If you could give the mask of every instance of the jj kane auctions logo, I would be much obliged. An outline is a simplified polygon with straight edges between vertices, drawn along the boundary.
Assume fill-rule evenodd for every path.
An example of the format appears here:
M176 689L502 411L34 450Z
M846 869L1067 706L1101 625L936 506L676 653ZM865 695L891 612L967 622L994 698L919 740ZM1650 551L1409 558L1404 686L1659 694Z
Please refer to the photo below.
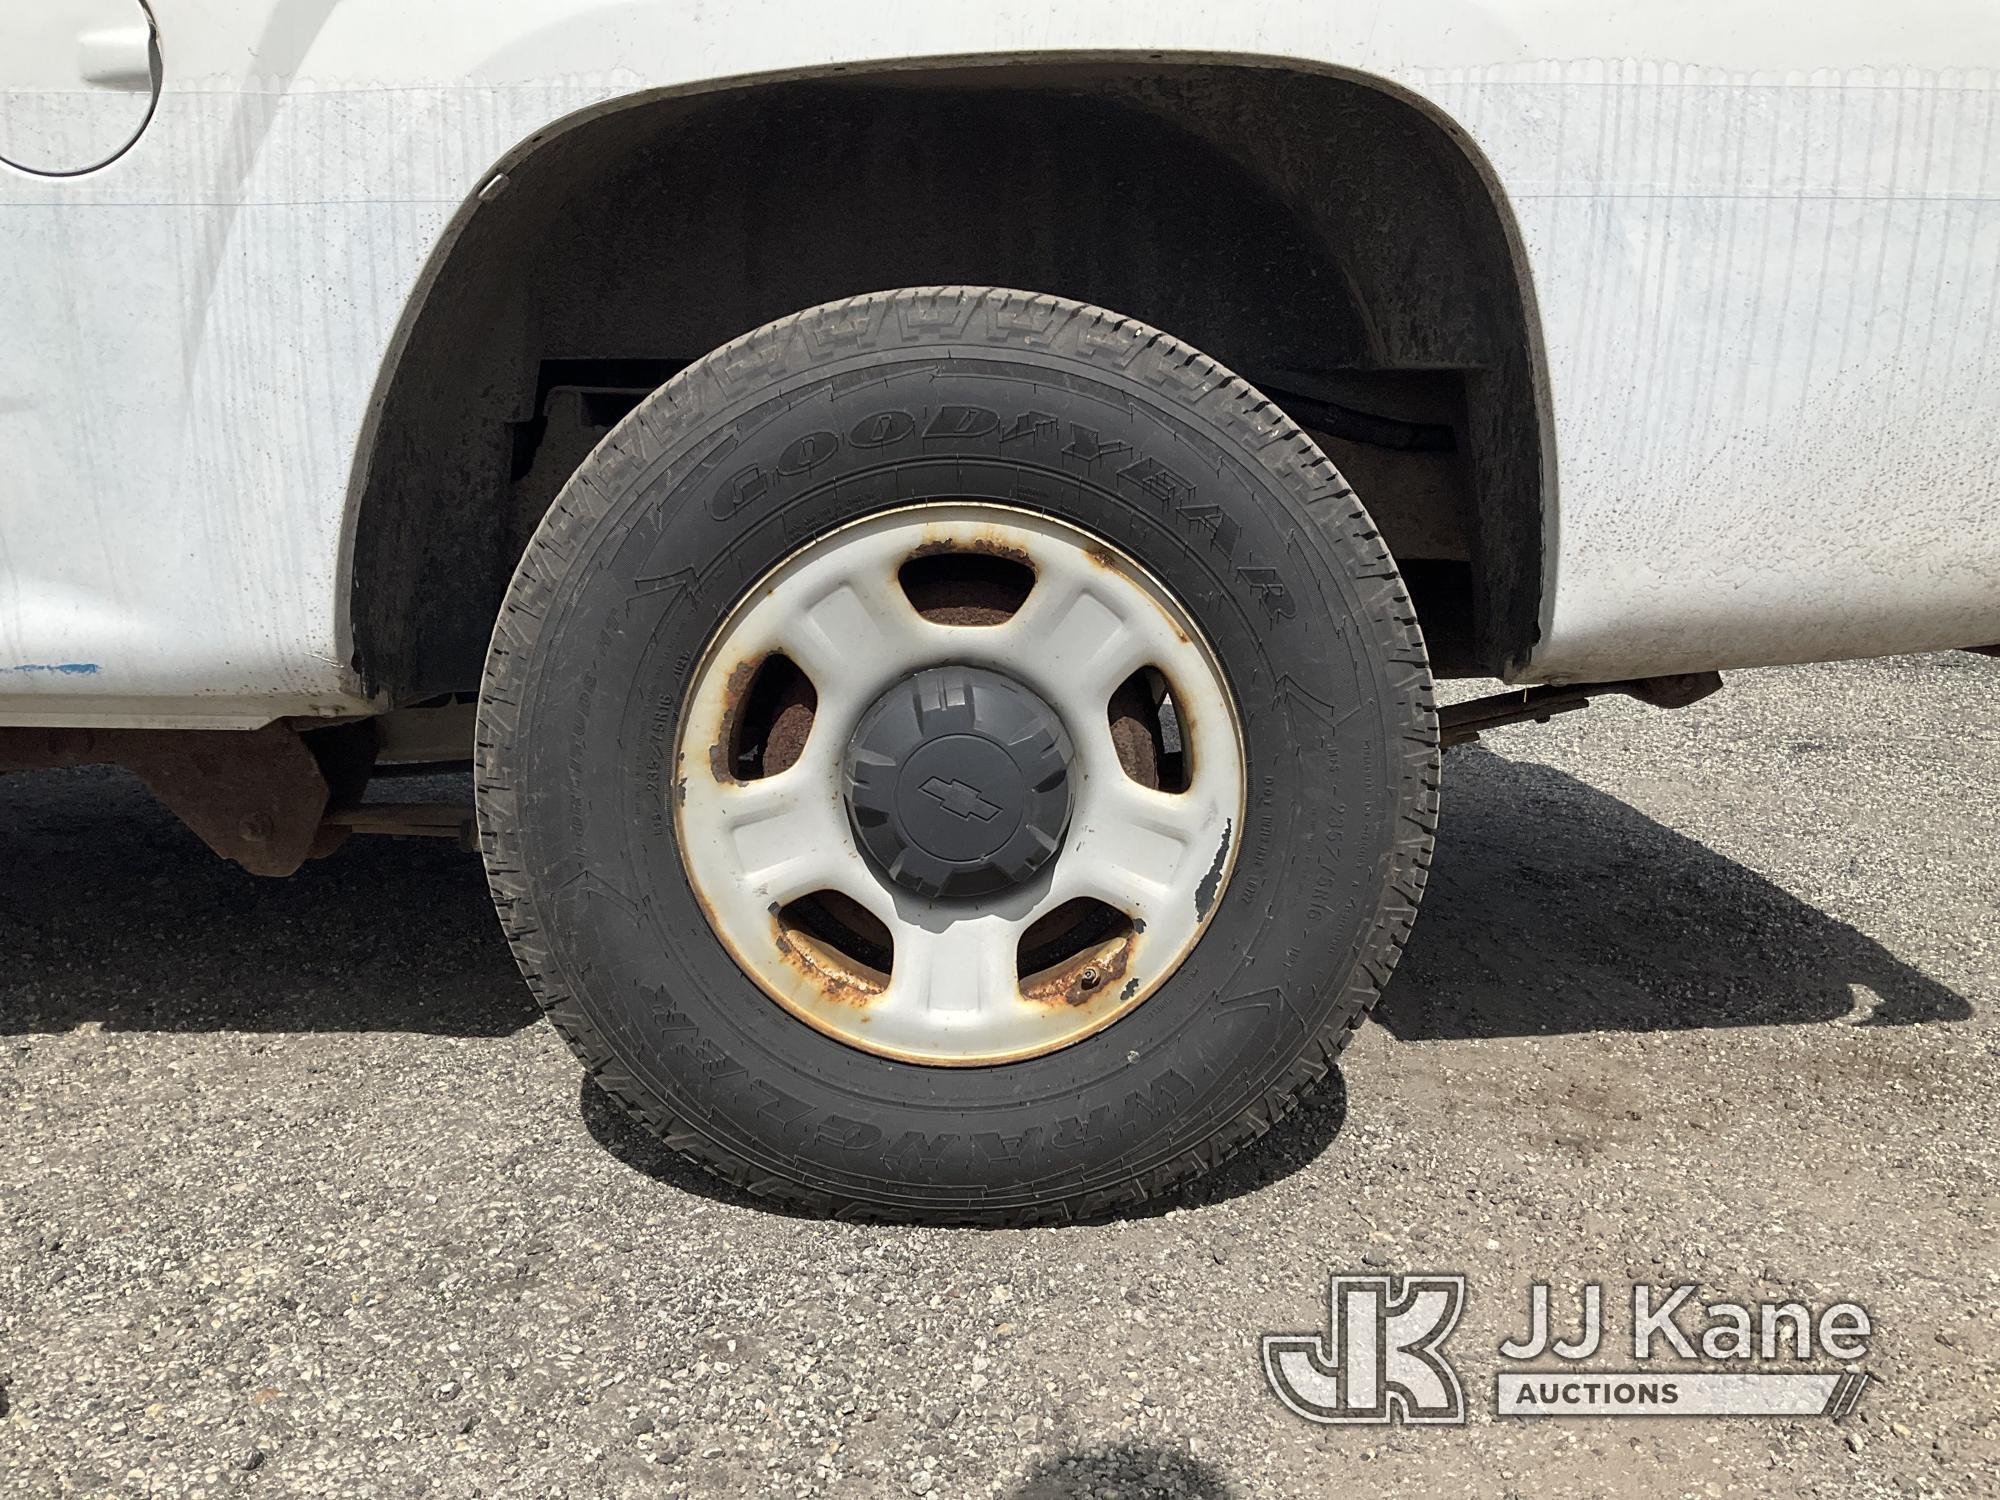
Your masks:
M1851 1365L1866 1356L1872 1324L1865 1310L1853 1302L1837 1302L1817 1312L1799 1301L1697 1303L1695 1285L1630 1287L1630 1369L1583 1368L1604 1348L1606 1328L1604 1288L1595 1282L1580 1289L1574 1338L1555 1334L1548 1283L1530 1287L1525 1334L1501 1342L1498 1352L1507 1365L1495 1377L1495 1414L1502 1416L1826 1415L1839 1420L1853 1410L1869 1377ZM1335 1275L1329 1278L1326 1332L1265 1334L1260 1345L1266 1380L1287 1409L1313 1423L1462 1424L1467 1418L1463 1385L1443 1346L1459 1323L1466 1300L1467 1279L1459 1274ZM1838 1360L1846 1369L1770 1369L1769 1363ZM1649 1362L1668 1358L1698 1363L1695 1369L1660 1370Z

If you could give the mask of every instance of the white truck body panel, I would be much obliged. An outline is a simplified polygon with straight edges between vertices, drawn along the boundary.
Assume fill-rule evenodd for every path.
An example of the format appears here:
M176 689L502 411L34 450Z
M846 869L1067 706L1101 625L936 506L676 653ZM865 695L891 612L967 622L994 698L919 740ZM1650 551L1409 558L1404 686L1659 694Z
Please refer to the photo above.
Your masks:
M378 380L434 249L501 158L555 120L643 93L837 68L1090 54L1235 59L1366 76L1415 96L1464 136L1511 210L1539 309L1553 442L1543 635L1523 679L1572 681L2000 642L2000 8L1981 0L1587 5L1579 0L1278 0L1231 6L1001 0L975 8L856 0L715 4L559 0L154 0L166 79L151 126L123 156L87 176L51 179L0 165L0 723L236 726L368 708L348 664L344 530ZM0 156L27 90L0 75Z

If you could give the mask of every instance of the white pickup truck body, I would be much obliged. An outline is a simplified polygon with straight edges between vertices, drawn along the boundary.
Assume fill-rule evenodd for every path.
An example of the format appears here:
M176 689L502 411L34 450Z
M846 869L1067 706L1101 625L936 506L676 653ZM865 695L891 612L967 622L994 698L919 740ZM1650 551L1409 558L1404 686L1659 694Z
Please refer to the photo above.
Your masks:
M764 3L568 0L156 0L157 103L129 148L91 112L144 118L110 28L146 20L135 0L37 0L36 30L0 68L0 158L79 174L0 168L0 724L249 728L283 717L349 715L387 707L393 692L357 670L350 578L359 508L390 371L448 248L513 162L581 120L671 96L797 79L1103 62L1127 69L1225 65L1338 78L1384 91L1434 120L1479 171L1518 259L1537 391L1542 542L1532 644L1506 664L1516 682L1565 682L1993 643L2000 624L2000 9L1980 0L1603 5L1566 0L1279 0L1252 5ZM114 159L95 166L81 142L109 132Z

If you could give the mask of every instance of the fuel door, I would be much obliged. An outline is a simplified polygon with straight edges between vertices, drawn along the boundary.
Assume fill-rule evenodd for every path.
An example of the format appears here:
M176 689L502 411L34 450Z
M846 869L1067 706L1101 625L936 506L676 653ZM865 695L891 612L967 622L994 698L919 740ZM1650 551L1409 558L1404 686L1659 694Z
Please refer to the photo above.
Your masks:
M161 56L154 19L142 0L0 0L0 163L41 176L74 176L97 170L120 157L142 135L157 105L161 81Z

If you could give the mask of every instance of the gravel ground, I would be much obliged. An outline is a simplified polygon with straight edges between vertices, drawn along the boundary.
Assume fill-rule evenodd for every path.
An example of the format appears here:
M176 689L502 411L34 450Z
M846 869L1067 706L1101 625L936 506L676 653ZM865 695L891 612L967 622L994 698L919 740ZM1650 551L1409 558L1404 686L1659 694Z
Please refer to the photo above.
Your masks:
M1332 1085L1243 1159L1176 1200L1107 1224L1016 1232L857 1227L777 1215L712 1184L626 1127L533 1012L497 932L474 857L414 841L360 841L288 882L260 882L214 860L122 775L84 771L0 780L0 1119L0 1495L348 1496L957 1495L989 1496L2000 1494L2000 1285L1994 1132L2000 1064L2000 662L1960 655L1737 675L1723 694L1678 715L1618 702L1450 753L1435 879L1404 967ZM1517 1421L1490 1416L1497 1341L1522 1326L1526 1286L1698 1281L1707 1296L1861 1300L1875 1317L1871 1389L1847 1420ZM1282 1411L1259 1374L1257 1334L1322 1326L1329 1269L1463 1270L1472 1298L1450 1350L1473 1397L1466 1428L1314 1428Z

